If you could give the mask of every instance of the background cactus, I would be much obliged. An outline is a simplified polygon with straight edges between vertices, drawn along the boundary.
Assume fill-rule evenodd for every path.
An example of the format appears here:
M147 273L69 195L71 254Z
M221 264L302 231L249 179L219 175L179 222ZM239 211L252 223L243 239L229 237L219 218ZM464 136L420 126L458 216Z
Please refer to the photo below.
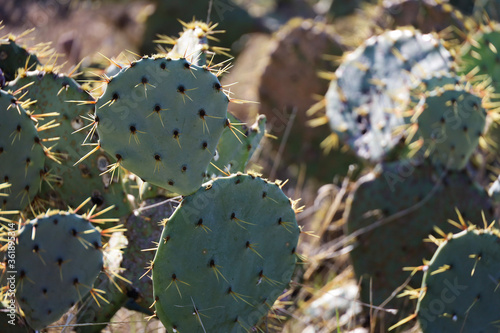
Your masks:
M479 139L484 135L487 121L487 111L483 106L489 102L487 92L480 87L472 88L469 83L454 75L446 74L423 79L419 86L412 90L412 94L417 101L413 109L413 113L409 122L411 123L408 137L416 136L420 141L420 145L424 152L436 165L440 165L448 169L459 170L463 168L479 144Z
M16 297L30 326L38 331L57 320L84 296L91 291L95 279L103 267L101 233L91 225L90 221L81 216L70 213L54 213L47 214L29 222L21 229L17 237L16 256L16 278L17 284Z
M247 165L253 154L259 145L266 132L266 116L260 115L252 126L247 126L228 112L228 119L233 126L225 128L217 146L217 152L207 169L208 176L223 176L225 172L227 174L239 172L244 172Z
M376 162L381 160L398 144L400 137L394 135L395 128L403 124L403 115L409 103L409 89L412 79L417 79L436 71L447 70L451 67L451 55L440 43L438 39L430 35L424 35L417 31L406 29L387 31L387 32L369 39L352 53L348 54L337 70L326 95L326 112L330 126L360 157Z
M432 254L433 249L422 241L429 233L434 233L435 225L446 233L454 230L446 221L455 217L457 208L467 217L479 219L484 212L486 218L492 218L493 208L486 191L474 184L465 172L448 171L437 173L429 161L421 164L401 161L382 165L381 169L360 179L355 190L350 196L344 217L346 221L346 232L356 239L356 247L351 251L350 255L356 276L361 280L361 299L365 302L372 302L376 305L382 304L399 287L404 284L407 277L402 268L409 266L419 266L422 259ZM404 305L408 300L394 299L387 305L400 310L397 317L389 316L386 323L395 322L414 310L415 304ZM409 284L415 288L420 285L420 281L415 277Z
M227 122L226 113L229 99L225 94L216 76L206 69L194 65L183 59L174 60L164 57L143 58L124 69L110 80L103 95L97 101L94 121L99 137L99 145L111 156L117 159L115 166L120 165L137 174L144 180L180 194L188 194L193 192L201 185L206 168L215 153L217 143Z
M439 247L426 267L416 313L422 331L426 333L433 332L478 331L493 332L498 329L497 324L500 319L500 315L494 309L500 306L499 292L498 287L500 283L500 233L498 229L490 227L485 229L464 226L465 230L454 235L447 235L445 239L438 241Z

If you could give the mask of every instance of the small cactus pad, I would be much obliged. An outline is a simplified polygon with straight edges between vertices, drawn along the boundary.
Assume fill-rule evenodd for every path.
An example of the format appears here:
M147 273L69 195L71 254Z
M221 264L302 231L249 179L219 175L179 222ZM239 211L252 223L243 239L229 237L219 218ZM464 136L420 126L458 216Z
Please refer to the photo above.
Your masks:
M470 228L452 236L448 236L439 247L432 258L424 275L420 299L417 308L417 317L421 328L424 333L460 332L498 332L500 319L500 233L498 229L489 228L483 230L470 227Z
M401 161L382 165L382 170L367 175L360 180L356 189L350 197L345 216L348 234L361 233L356 237L357 245L350 253L356 276L361 280L361 298L363 302L381 305L400 286L405 283L407 276L403 271L404 267L421 265L423 258L432 256L434 249L430 244L422 241L430 234L437 235L433 229L436 225L445 232L451 232L455 230L447 221L456 217L455 209L459 209L467 218L480 219L483 211L487 219L492 218L493 210L487 193L472 181L464 171L450 171L446 174L438 173L429 161L420 164L413 161ZM414 312L413 307L403 309L404 300L398 298L392 300L387 306L400 309L399 315ZM413 288L419 287L421 282L415 275L410 284ZM376 227L375 223L386 222Z
M470 84L451 74L444 74L424 79L421 84L412 91L413 97L420 99L413 109L413 115L411 122L418 128L417 134L422 140L422 149L430 156L434 164L457 170L462 169L466 164L479 143L479 138L485 133L487 111L482 107L484 92L478 88L473 88ZM410 129L415 127L410 125Z
M394 130L403 123L402 115L410 101L409 88L412 81L435 71L448 70L451 65L451 55L433 35L428 34L424 35L417 31L406 29L389 31L381 35L372 37L354 51L346 56L343 62L336 71L336 79L332 80L326 96L326 108L331 128L336 133L356 151L359 156L372 161L380 161L399 141L400 137L393 135Z
M186 197L167 223L161 237L153 265L153 283L156 313L167 329L180 332L232 332L249 331L265 315L290 281L296 262L296 249L299 233L292 201L284 195L279 186L258 177L240 174L208 182L192 195Z
M28 206L40 188L41 183L44 176L44 163L46 158L41 139L33 121L14 96L0 89L0 182L9 182L12 186L6 190L10 197L0 197L0 208L7 210L22 210Z
M214 33L213 29L215 25L211 26L201 21L194 21L187 23L181 22L183 25L183 32L180 33L180 37L176 39L162 35L156 42L161 43L173 44L172 49L168 52L168 56L172 58L185 58L192 63L201 66L207 65L207 54L209 51L208 36Z
M16 279L17 283L16 298L25 315L28 322L34 329L39 330L57 320L88 293L96 278L103 266L101 235L99 231L93 227L89 221L78 215L64 212L47 214L29 222L21 230L17 238L16 255Z
M11 36L0 40L0 69L2 70L6 80L9 81L15 79L17 72L21 69L35 69L36 66L40 64L36 55L29 52L24 48L16 43L15 38Z
M228 112L228 118L230 121L231 125L226 127L217 146L217 152L207 170L208 176L224 176L220 170L226 173L244 172L248 162L257 148L266 131L266 116L260 114L256 121L252 126L248 127Z
M174 60L162 57L145 57L123 69L110 80L103 95L98 99L95 119L101 147L117 160L120 165L139 176L146 181L182 195L193 193L202 184L207 166L212 158L223 130L228 122L226 115L229 99L224 93L217 77L207 69L196 66L183 59Z
M75 207L89 197L98 210L114 205L114 216L123 216L129 214L128 205L120 183L111 180L111 171L99 177L99 174L106 171L111 163L109 157L102 151L96 154L91 155L76 166L72 166L89 150L81 144L89 133L89 130L82 130L85 124L84 118L94 112L93 98L71 77L51 71L38 70L23 73L14 81L9 84L9 89L16 90L24 87L21 91L25 98L36 102L31 106L36 114L58 113L57 117L51 117L39 122L42 126L46 124L48 128L39 134L42 138L59 137L59 139L52 150L61 161L57 163L51 160L46 160L46 169L51 170L53 183L42 186L40 197L53 208L64 209L69 206ZM51 128L48 121L55 121L60 125Z

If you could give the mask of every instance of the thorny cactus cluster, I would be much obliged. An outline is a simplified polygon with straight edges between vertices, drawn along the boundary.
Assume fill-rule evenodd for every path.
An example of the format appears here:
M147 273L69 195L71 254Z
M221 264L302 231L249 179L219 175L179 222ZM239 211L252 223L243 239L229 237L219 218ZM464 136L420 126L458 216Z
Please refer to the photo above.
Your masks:
M116 73L105 77L101 95L95 98L69 75L60 74L55 66L37 64L36 68L27 60L20 65L1 64L6 73L16 73L1 92L2 108L1 154L2 162L2 213L21 213L19 220L12 216L2 217L5 233L17 252L15 296L4 290L6 303L15 297L18 313L32 329L40 330L56 321L72 307L81 308L78 320L108 321L123 306L158 316L169 329L192 332L223 327L227 331L253 328L268 312L290 282L295 266L299 229L294 215L300 207L283 193L280 182L270 182L253 173L245 175L245 166L265 134L266 116L259 116L254 126L247 126L227 112L228 103L235 101L217 79L223 70L202 55L209 50L206 37L212 33L213 26L194 22L187 25L171 52L143 57L124 65L112 60ZM170 199L178 206L173 215L162 208L148 218L116 225L120 218L124 221L137 203L135 198L128 203L129 196L156 195L160 188L171 196L182 195L182 199ZM123 260L106 260L103 238L117 232L124 232L129 244ZM149 263L140 251L157 243L158 248L147 272L143 269ZM15 43L15 38L8 38L8 46L28 52ZM206 320L202 312L207 308L218 308ZM91 209L82 215L75 214L90 202ZM31 220L25 217L42 210L47 211ZM184 308L177 307L184 299L194 303ZM152 282L141 283L139 279L149 274ZM49 209L76 206L68 212ZM192 305L200 312L197 319L192 316ZM82 329L94 331L103 327L96 326ZM143 248L136 247L144 236ZM137 227L147 232L143 235L137 232ZM149 192L142 190L144 186L152 187ZM87 303L95 301L99 309ZM15 51L4 51L10 56Z
M354 0L344 7L339 0L321 15L336 18L372 7L376 22L391 28L373 33L358 44L350 42L329 23L295 19L276 34L264 69L260 72L258 96L265 112L248 122L249 114L231 114L231 104L243 104L220 79L230 66L227 60L215 64L214 57L227 57L229 49L208 45L217 32L214 25L195 21L185 24L179 38L158 35L158 53L126 61L111 60L98 82L77 82L76 67L68 74L62 73L45 45L30 49L18 42L23 38L9 35L0 39L0 220L4 256L1 293L2 309L15 303L15 321L37 331L49 327L69 311L75 312L79 332L99 332L122 307L158 318L169 332L256 332L278 299L288 299L296 293L284 293L293 277L300 280L301 269L296 270L300 229L296 215L303 209L282 190L286 182L268 180L250 169L250 160L271 128L266 119L275 120L274 109L292 100L302 128L292 133L294 142L315 136L304 132L304 124L332 129L318 150L342 146L335 154L337 159L359 159L363 174L351 185L342 218L354 273L360 284L360 300L378 310L369 315L371 328L400 330L410 323L417 324L423 332L496 331L500 320L500 232L492 224L499 195L498 179L487 192L485 178L497 179L498 122L500 23L478 18L478 11L437 1L418 5L409 0L369 6ZM414 5L424 7L433 20L462 23L452 34L424 33L412 27L396 27ZM298 93L325 88L316 105ZM286 97L289 86L304 72L308 80L297 80L294 96ZM265 88L280 78L290 78L274 91ZM386 307L397 309L397 317L378 309ZM443 290L457 293L443 301ZM330 58L321 53L330 50L337 55ZM316 84L314 78L331 80ZM463 231L453 235L456 226Z

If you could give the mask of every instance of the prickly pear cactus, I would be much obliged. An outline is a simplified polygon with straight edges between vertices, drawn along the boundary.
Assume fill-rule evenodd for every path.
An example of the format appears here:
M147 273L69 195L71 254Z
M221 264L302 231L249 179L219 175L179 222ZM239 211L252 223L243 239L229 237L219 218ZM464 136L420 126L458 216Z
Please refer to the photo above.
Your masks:
M464 21L463 15L451 5L442 1L428 0L388 0L383 2L384 16L390 18L390 26L394 28L404 26L412 26L424 33L428 33L442 30L450 26L455 26L463 29Z
M101 234L90 222L81 216L71 213L59 212L46 214L35 219L24 225L17 237L16 254L16 279L17 283L16 298L30 326L36 330L40 330L58 319L89 292L96 278L103 266Z
M203 22L194 20L188 23L182 22L183 28L183 32L181 32L179 38L173 38L166 36L161 36L156 42L163 44L171 44L173 45L172 49L168 52L167 56L175 59L178 58L185 58L190 62L199 66L203 66L207 64L207 55L210 51L208 40L209 36L215 33L214 29L217 25L209 25Z
M478 25L469 35L467 39L460 49L458 60L460 73L465 74L470 74L473 80L480 81L484 81L486 74L491 80L491 85L497 95L500 91L500 65L497 60L499 58L500 44L500 24L491 20L487 25Z
M23 47L17 44L13 36L10 35L5 38L0 39L0 68L3 72L7 81L10 81L14 79L19 69L30 69L34 70L40 63L36 55L30 52Z
M483 105L483 100L487 93L479 88L473 88L469 83L454 75L446 74L425 78L419 86L412 90L412 95L419 100L413 110L410 129L416 128L416 136L422 140L422 149L426 155L429 155L435 165L440 165L450 169L460 170L464 167L479 143L479 139L485 132L487 112Z
M260 103L259 112L267 116L270 134L278 136L279 140L268 140L275 151L279 150L286 127L290 126L290 134L287 138L286 145L282 155L282 164L285 168L293 164L298 164L297 155L302 156L300 163L307 163L307 175L323 182L330 181L334 173L345 173L349 164L355 163L352 157L346 154L335 154L325 155L319 147L321 143L331 132L327 126L312 128L308 123L311 119L306 111L318 102L315 96L323 96L328 88L328 81L320 77L319 72L334 72L338 65L326 59L325 55L341 57L345 46L332 25L310 19L294 18L281 27L273 36L267 50L261 76L256 82L257 98ZM250 57L248 71L256 71L254 57ZM329 165L329 168L324 168L320 165ZM291 118L295 109L295 117ZM234 113L239 116L243 113Z
M93 98L71 77L49 70L39 70L23 73L14 81L9 84L9 89L14 91L24 87L21 92L26 98L36 102L31 106L37 114L58 113L57 117L50 117L44 121L40 121L40 125L45 125L49 128L41 133L42 138L58 137L59 139L53 150L60 159L60 164L47 159L46 169L51 170L53 183L42 186L40 198L54 208L63 209L69 206L75 207L89 197L99 210L114 205L114 216L124 216L130 212L120 183L115 179L111 179L112 172L101 175L98 175L106 171L111 163L109 157L102 151L87 158L76 166L73 165L84 156L89 149L80 145L89 134L89 130L84 130L85 121L83 117L87 117L94 112ZM58 127L50 127L49 121L54 121L58 123Z
M488 219L492 219L493 209L486 192L472 181L465 172L449 171L445 174L438 174L429 161L421 164L408 161L383 164L381 170L367 175L359 180L357 187L349 199L345 214L347 233L352 236L356 236L357 244L350 253L355 273L358 279L363 278L361 284L361 301L381 305L395 290L405 282L407 276L403 271L404 267L421 265L422 258L430 257L434 251L433 247L422 241L430 234L435 234L434 225L446 232L451 232L455 230L447 221L456 217L456 208L469 218L480 219L483 211ZM414 312L414 304L404 307L405 300L396 298L385 306L400 309L398 315ZM418 288L421 282L415 275L410 284L413 288Z
M419 324L424 333L443 332L498 332L500 300L499 294L500 274L500 231L494 228L478 229L472 227L445 239L437 250L429 263L423 278L422 288L416 312Z
M330 125L333 131L338 134L343 141L348 143L359 156L372 161L378 161L384 158L399 141L401 137L393 134L396 128L403 124L402 114L407 108L410 98L409 89L413 80L422 78L431 73L442 70L447 71L451 65L451 56L436 37L430 34L422 34L418 31L407 29L401 29L386 32L378 36L371 37L353 52L346 55L343 62L335 72L336 78L330 84L326 97L326 109Z
M123 258L121 250L127 246L127 240L120 231L112 234L103 252L104 262L106 273L102 272L95 280L94 287L99 290L104 291L103 296L107 301L87 295L83 298L79 304L76 320L77 324L86 324L88 325L76 326L76 333L99 333L105 328L119 309L124 306L129 298L126 287L130 284L122 278L115 277L122 275L120 264ZM97 323L103 323L101 326Z
M139 209L138 215L132 214L123 225L128 230L124 233L127 238L129 244L124 250L122 266L125 270L122 275L127 279L133 283L127 287L129 293L138 296L133 300L137 305L145 309L149 309L154 302L153 295L153 286L150 276L146 274L145 268L154 258L154 252L144 250L154 248L160 237L163 229L161 223L165 219L169 218L174 211L177 205L172 202L166 202L167 198L163 197L159 197L152 199L148 199L144 201Z
M227 174L239 172L244 172L248 162L259 145L266 131L266 116L260 115L252 126L248 127L228 112L228 119L232 125L225 128L217 147L217 152L208 168L207 173L209 177L214 176L224 176L223 172Z
M44 167L46 156L45 149L34 122L16 98L7 92L0 90L0 140L0 181L10 183L11 187L7 189L9 197L0 197L0 207L6 210L22 210L29 205L40 188L42 181L46 174Z
M187 196L165 225L153 264L153 283L156 313L167 329L182 332L199 332L208 331L232 332L249 331L265 315L289 282L296 263L295 251L299 234L292 202L284 195L279 186L258 177L247 175L234 175L207 183L191 196Z
M117 164L140 176L145 181L183 195L193 193L202 183L206 169L215 152L216 146L224 128L228 123L226 115L229 99L224 93L217 77L208 70L194 65L183 59L173 59L162 57L145 57L124 68L110 80L103 95L97 101L96 108L95 123L102 148L117 160Z

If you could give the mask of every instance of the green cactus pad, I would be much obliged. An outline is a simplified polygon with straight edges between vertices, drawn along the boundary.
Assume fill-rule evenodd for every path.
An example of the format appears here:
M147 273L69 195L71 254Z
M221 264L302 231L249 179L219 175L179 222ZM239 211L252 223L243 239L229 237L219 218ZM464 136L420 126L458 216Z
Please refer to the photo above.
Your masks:
M16 298L25 315L28 322L34 329L39 330L57 320L84 296L88 293L103 266L101 235L99 231L93 227L89 221L78 215L62 212L51 214L47 214L31 221L22 228L17 238L16 255L16 279L17 283Z
M7 81L14 80L19 69L35 69L36 66L40 64L40 63L36 55L29 52L23 47L17 44L14 37L9 37L4 39L0 39L0 68L3 72Z
M209 35L215 33L212 31L215 26L210 26L203 22L197 21L193 21L188 23L181 22L184 26L179 38L175 39L169 37L163 36L155 42L173 44L172 49L168 52L168 56L172 58L185 58L192 63L201 66L207 65L207 53L209 52L208 37Z
M347 55L342 63L336 71L336 79L332 80L326 96L326 107L330 125L333 131L338 134L343 141L348 143L356 152L359 156L372 161L380 161L399 142L400 137L393 134L394 130L404 123L402 115L406 110L410 97L409 90L412 80L419 79L430 73L449 69L451 65L451 55L433 35L428 34L424 35L417 31L406 29L389 31L381 35L370 38L353 52Z
M167 329L182 332L232 332L249 331L269 310L277 298L288 285L296 263L295 251L299 234L292 202L284 195L279 186L258 177L247 175L235 175L208 182L195 193L185 198L167 223L159 242L159 247L153 263L153 283L156 313Z
M266 131L266 116L260 115L252 126L248 127L246 125L238 126L242 122L228 112L228 118L232 126L225 128L217 147L217 154L213 159L207 170L208 176L224 176L220 169L226 173L244 172L248 162L257 148Z
M31 106L36 114L43 114L55 112L60 114L56 117L51 117L39 122L42 125L54 120L60 125L46 130L39 134L44 138L60 137L52 151L57 154L61 161L60 165L51 160L46 160L46 167L53 175L53 184L42 186L40 198L54 208L63 209L69 206L74 208L90 196L93 204L97 205L97 210L114 205L114 216L127 216L130 212L121 184L116 181L111 181L111 172L99 177L111 163L109 157L102 151L87 158L76 166L73 165L86 154L88 148L81 146L89 130L73 133L85 126L85 120L81 117L86 117L94 111L94 104L83 104L93 102L93 98L72 78L55 72L38 70L24 73L8 85L10 89L15 90L25 87L22 91L26 98L36 102Z
M497 95L500 91L500 63L498 62L500 47L500 24L491 20L488 25L480 25L468 35L467 40L461 48L459 54L458 60L460 73L465 75L468 74L473 74L473 79L482 82L487 78L491 78L491 85Z
M12 186L6 190L10 197L0 197L0 208L7 210L22 210L28 206L39 190L45 173L44 168L44 164L46 157L41 139L33 121L30 116L21 106L14 96L0 89L0 182L8 182Z
M414 116L411 121L417 125L418 129L417 134L423 141L423 149L425 154L429 154L434 164L457 170L464 168L470 157L479 144L479 138L485 133L487 111L483 108L483 91L472 88L470 84L453 75L438 76L424 79L421 85L413 90L412 94L420 99L414 109Z
M461 332L499 332L498 324L500 320L500 265L500 232L496 229L489 228L484 230L470 228L450 237L441 244L433 256L423 277L422 294L417 307L417 317L421 328L424 333Z
M465 172L450 171L445 175L437 173L429 161L422 164L408 161L383 164L378 172L369 174L358 181L357 187L349 199L345 216L348 235L367 228L372 228L375 222L393 216L389 222L362 233L356 239L356 245L350 253L355 273L358 278L363 277L361 284L361 298L363 302L380 305L399 287L403 285L408 276L403 270L404 267L420 266L423 258L431 256L434 251L433 245L422 241L430 234L436 234L433 228L437 226L445 232L451 232L455 230L447 221L456 217L455 209L459 209L466 218L481 219L481 213L485 213L487 219L492 218L493 210L487 194L484 189L475 184ZM400 309L398 316L414 312L414 304L403 309L404 300L397 298L386 304L387 307ZM409 284L414 288L420 287L421 282L416 275ZM442 177L441 183L436 183Z
M145 57L120 71L108 84L105 92L99 99L96 106L96 122L101 146L108 153L117 159L120 165L139 176L145 181L183 195L193 193L202 183L206 169L215 152L216 146L228 121L226 117L228 101L216 76L208 70L189 63L184 59L174 60L162 57Z

